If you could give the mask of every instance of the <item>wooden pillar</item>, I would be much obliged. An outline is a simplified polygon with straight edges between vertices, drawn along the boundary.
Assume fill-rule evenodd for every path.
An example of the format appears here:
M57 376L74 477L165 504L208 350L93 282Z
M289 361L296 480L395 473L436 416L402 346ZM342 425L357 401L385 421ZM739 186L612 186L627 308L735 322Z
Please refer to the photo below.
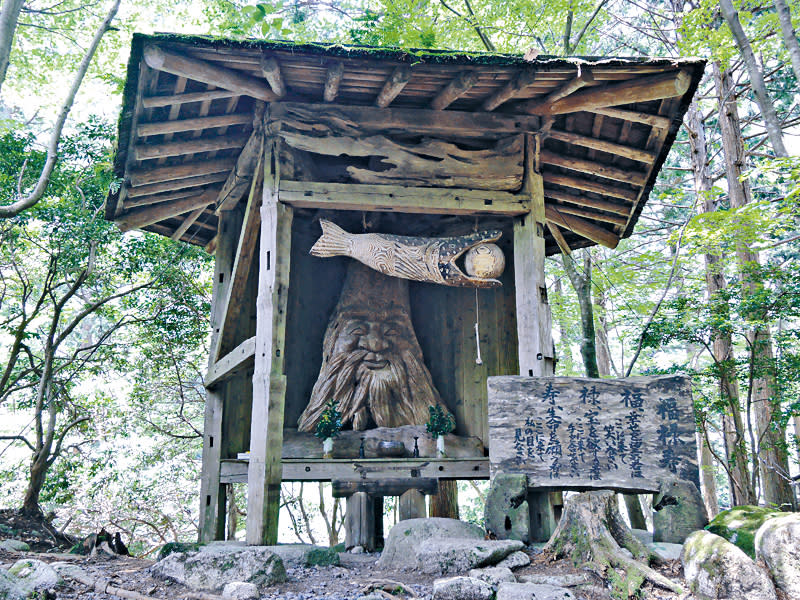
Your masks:
M217 539L224 539L225 514L224 497L219 481L222 440L222 424L224 399L222 389L207 389L205 411L200 500L199 542L207 542ZM224 317L224 301L230 280L237 239L237 215L234 211L220 214L219 225L219 239L215 256L215 265L212 296L211 319L212 331L208 367L212 367L215 361L214 352Z
M250 453L248 472L248 505L246 531L246 542L251 545L273 545L277 543L279 503L282 474L281 454L283 439L283 422L286 381L284 370L286 317L289 281L292 209L278 202L278 186L279 182L277 140L269 139L265 142L263 189L260 211L260 232L256 335L254 363Z
M365 551L371 552L375 550L375 506L373 498L365 492L356 492L347 498L345 522L345 548L350 549L357 546L363 547Z
M418 489L409 489L399 497L398 518L399 521L416 518L425 518L427 515L425 497Z
M538 164L540 139L531 134L527 134L525 144L525 169L522 193L529 197L531 213L516 219L514 225L514 261L519 365L521 375L532 377L552 376L554 372L554 363L550 308L548 303L545 276L545 217L543 183ZM528 500L531 517L531 541L547 541L554 530L557 523L553 499L549 492L529 491Z

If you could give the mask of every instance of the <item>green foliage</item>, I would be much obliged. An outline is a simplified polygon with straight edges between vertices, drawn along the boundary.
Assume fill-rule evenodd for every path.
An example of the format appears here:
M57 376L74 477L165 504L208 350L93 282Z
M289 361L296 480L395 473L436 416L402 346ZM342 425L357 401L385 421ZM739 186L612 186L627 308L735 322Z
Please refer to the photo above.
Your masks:
M440 404L429 406L429 419L426 425L426 430L431 434L434 439L452 432L455 428L455 421L453 417L445 412Z
M336 401L332 398L327 404L316 427L315 436L321 439L333 438L337 437L342 428L341 414L338 410Z

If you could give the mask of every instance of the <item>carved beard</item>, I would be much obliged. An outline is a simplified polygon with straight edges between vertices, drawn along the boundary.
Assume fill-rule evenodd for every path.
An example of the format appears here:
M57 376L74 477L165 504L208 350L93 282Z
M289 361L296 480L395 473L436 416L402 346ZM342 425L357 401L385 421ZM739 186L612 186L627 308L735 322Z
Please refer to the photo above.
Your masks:
M363 362L364 357L369 353L365 350L353 350L332 357L325 363L312 393L311 401L299 420L298 425L299 431L313 431L325 408L325 403L332 398L336 400L341 413L343 426L352 423L353 430L365 430L373 423L379 427L399 427L405 425L421 425L427 422L429 415L428 407L437 404L443 405L426 368L411 350L402 348L398 351L383 352L382 356L389 363L381 369L370 369Z

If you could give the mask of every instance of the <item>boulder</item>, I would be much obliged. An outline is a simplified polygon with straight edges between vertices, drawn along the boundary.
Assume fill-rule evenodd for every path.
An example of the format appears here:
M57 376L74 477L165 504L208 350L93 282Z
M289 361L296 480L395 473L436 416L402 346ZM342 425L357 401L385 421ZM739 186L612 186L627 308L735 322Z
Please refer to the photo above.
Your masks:
M282 544L274 546L264 546L269 550L278 555L284 563L285 568L295 568L307 566L317 566L340 565L340 559L338 549L322 546L318 546L307 544Z
M516 578L510 569L506 567L496 567L498 566L479 569L471 569L469 572L469 577L479 579L488 583L495 589L496 589L500 582L516 582Z
M520 582L559 587L572 587L584 585L591 582L589 575L580 574L545 575L524 575L520 577Z
M789 513L782 516L769 519L758 529L755 538L755 545L756 557L764 562L768 568L777 588L785 592L789 598L800 598L800 513Z
M719 513L705 528L709 532L719 535L740 548L751 558L755 558L755 549L754 542L756 533L766 520L784 515L787 513L764 507L743 505Z
M681 556L683 548L683 544L663 542L655 542L645 544L645 547L659 560L663 562L668 561L679 560Z
M494 591L489 583L477 578L460 576L443 579L434 580L432 600L491 600L494 595Z
M575 597L567 588L545 584L523 583L501 583L496 594L496 600L574 600Z
M515 551L495 565L498 567L505 567L512 570L528 566L531 562L530 558L524 551Z
M527 544L530 540L530 512L527 500L527 476L523 474L515 474L497 473L492 480L485 502L484 521L486 531L494 535L498 539L510 539L519 540Z
M422 572L430 574L447 574L463 572L473 568L495 565L511 553L524 547L521 541L513 540L480 540L451 538L437 539L433 538L424 541L419 546L416 553L418 567Z
M5 569L0 568L0 597L4 600L24 600L28 593L19 586L15 578L10 575Z
M405 570L417 568L416 548L428 539L445 539L452 538L481 540L485 537L483 530L476 525L455 519L451 519L434 517L430 518L410 519L399 522L391 529L385 542L384 549L377 563L380 568Z
M5 540L0 540L0 550L4 551L19 552L30 551L30 546L26 543L22 541L14 539L7 539Z
M267 586L287 580L282 559L267 547L212 544L197 550L186 552L175 552L150 567L150 572L155 576L170 579L196 590L218 591L230 582L243 582L252 583L258 586Z
M230 582L224 586L222 593L223 598L229 598L232 600L257 600L260 596L258 588L255 584L246 582Z
M653 535L653 542L682 543L691 533L704 527L709 523L705 507L699 490L693 482L675 478L663 480L659 486L659 492L655 495L653 503L654 512L653 517L654 530Z
M694 594L702 600L778 600L775 590L766 574L739 548L721 537L703 530L693 533L684 543L682 559L685 580Z
M42 561L34 559L24 559L16 562L9 568L8 573L16 579L16 583L28 596L36 592L45 591L54 588L59 584L61 580L57 572L49 565Z

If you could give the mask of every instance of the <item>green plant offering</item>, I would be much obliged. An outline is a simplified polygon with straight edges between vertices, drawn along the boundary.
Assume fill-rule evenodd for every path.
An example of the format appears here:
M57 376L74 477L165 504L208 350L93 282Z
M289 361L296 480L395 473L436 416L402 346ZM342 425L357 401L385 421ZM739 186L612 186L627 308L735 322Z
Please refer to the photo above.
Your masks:
M434 439L449 433L455 429L455 421L451 415L445 413L441 405L429 406L429 412L430 416L426 426L427 431L431 434Z
M341 413L337 409L337 402L332 398L327 404L317 425L315 436L323 440L336 437L342 429Z

